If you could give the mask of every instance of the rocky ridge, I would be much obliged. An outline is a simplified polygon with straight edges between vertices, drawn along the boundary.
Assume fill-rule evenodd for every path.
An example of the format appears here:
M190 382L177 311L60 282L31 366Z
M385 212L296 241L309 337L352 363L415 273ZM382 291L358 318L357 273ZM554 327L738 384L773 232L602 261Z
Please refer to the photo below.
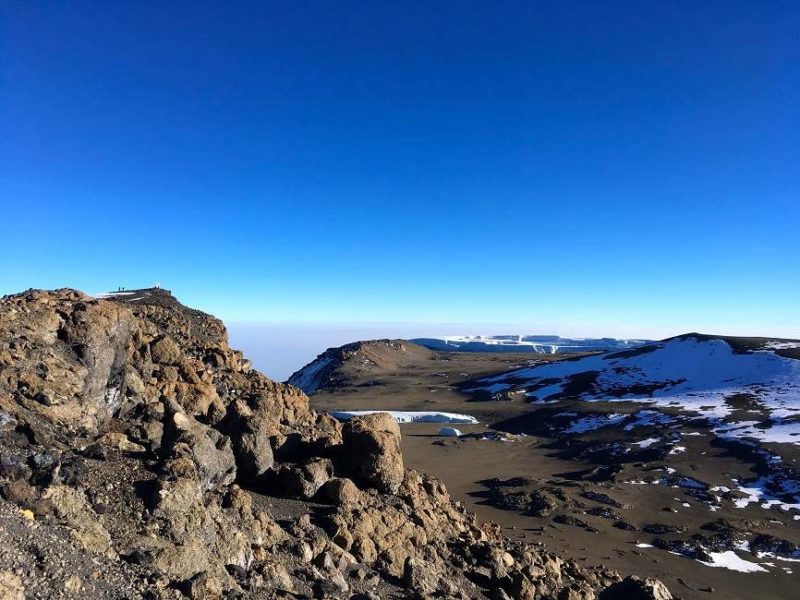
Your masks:
M320 390L328 390L339 389L353 385L353 381L358 380L371 373L375 375L396 370L406 362L422 359L432 359L436 356L434 352L420 345L404 340L381 339L354 342L338 347L329 348L310 363L291 375L287 382L310 394Z
M228 344L225 329L219 319L185 307L163 289L99 299L68 289L49 291L32 290L0 299L0 578L0 591L5 598L107 597L112 598L328 597L337 598L428 597L467 598L670 598L669 592L657 580L625 579L610 571L589 571L535 547L509 542L491 525L482 525L450 498L440 481L403 467L397 425L385 415L372 415L341 424L310 409L306 395L295 387L270 381Z

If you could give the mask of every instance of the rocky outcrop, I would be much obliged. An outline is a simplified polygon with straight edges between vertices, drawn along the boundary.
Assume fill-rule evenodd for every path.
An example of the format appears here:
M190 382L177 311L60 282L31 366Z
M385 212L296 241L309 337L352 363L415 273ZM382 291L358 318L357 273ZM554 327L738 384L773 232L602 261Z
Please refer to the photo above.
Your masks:
M420 345L404 340L382 339L356 342L328 349L313 361L290 376L287 383L302 389L305 393L312 394L321 390L329 390L348 387L366 375L378 376L388 371L394 371L405 364L424 359L430 359L435 353Z
M234 592L251 597L385 597L402 592L414 596L529 598L587 597L621 584L616 573L585 570L534 548L510 542L452 501L440 481L403 468L397 423L381 413L354 419L344 426L310 409L306 395L294 387L277 383L254 371L240 353L230 348L221 321L183 306L164 290L142 290L135 294L99 300L69 289L50 292L32 291L0 299L0 539L42 538L62 534L63 555L75 557L76 573L57 590L45 581L40 596L79 595L98 588L89 564L103 564L115 597L217 598ZM19 585L14 575L25 555L0 552L0 587L13 597Z
M19 577L13 573L6 571L0 571L0 597L10 600L25 600L24 587Z
M123 398L122 390L126 377L127 349L131 338L132 314L112 303L94 304L78 292L65 291L57 295L36 292L6 300L0 325L0 338L4 342L0 350L0 388L5 392L0 398L0 406L13 414L32 414L53 425L66 428L95 430L120 408ZM65 311L60 308L64 302L70 307Z
M396 421L388 413L376 413L348 420L343 429L343 443L340 449L341 463L355 481L369 487L373 487L381 492L396 493L403 480L404 469L400 446L400 430Z
M621 582L611 585L601 593L600 600L671 600L672 596L664 584L658 580L651 578L642 579L635 576L629 576Z
M236 474L236 464L230 439L212 427L203 424L186 414L174 401L165 401L164 429L162 439L162 455L166 458L165 465L173 469L182 459L191 464L193 472L200 481L203 490L218 489L233 482Z

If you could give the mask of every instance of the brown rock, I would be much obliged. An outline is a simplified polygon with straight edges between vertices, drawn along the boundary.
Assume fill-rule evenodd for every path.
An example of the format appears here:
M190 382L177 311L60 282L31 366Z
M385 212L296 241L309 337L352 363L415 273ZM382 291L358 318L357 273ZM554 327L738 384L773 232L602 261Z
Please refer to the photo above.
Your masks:
M278 474L278 485L280 493L285 496L304 499L311 499L318 491L332 476L333 468L331 461L323 458L311 460L302 465L290 465L283 468Z
M190 414L197 416L211 416L216 415L221 418L225 413L225 409L220 399L214 386L207 383L176 383L171 386L164 388L165 395L171 396Z
M0 366L0 396L25 398L28 402L25 419L36 433L45 431L38 426L42 420L56 426L49 434L80 427L92 432L115 413L121 405L123 384L126 368L125 361L133 319L129 312L114 305L88 305L85 296L62 290L53 292L33 291L3 298L0 304L0 340L13 341L12 351L2 353L5 358ZM18 407L9 405L11 418L16 417Z
M264 583L267 588L273 590L292 593L296 590L291 576L287 569L279 563L270 561L262 566L261 571L264 578Z
M3 485L1 489L3 497L7 500L25 508L32 508L35 504L39 496L37 489L32 486L25 480L17 480Z
M153 361L157 363L168 365L175 365L181 363L182 354L180 348L174 340L170 336L165 335L150 345L150 353Z
M20 578L10 571L0 571L0 598L7 600L25 600L25 589Z
M601 592L599 596L600 600L672 600L673 596L662 582L657 579L651 578L647 578L643 579L636 576L629 576L620 582L613 584Z
M533 600L536 595L536 590L535 586L528 577L521 573L517 572L512 577L512 582L510 590L512 597L513 597L519 600Z
M143 446L130 441L126 434L113 432L111 433L107 433L99 437L95 443L104 448L119 452L142 452L145 450Z
M437 588L437 577L432 571L429 565L423 564L411 557L408 557L405 562L403 575L401 580L404 587L409 590L422 597L430 597Z
M165 545L155 553L152 563L156 568L172 577L179 579L189 579L202 572L212 568L208 553L202 541L195 539L190 539L185 543L178 545Z
M218 600L223 597L224 588L221 582L216 577L204 572L193 577L189 582L187 586L187 595L194 600Z
M350 504L356 504L362 500L362 493L350 479L346 478L338 478L334 477L328 481L320 488L318 495L322 501L326 501L338 506Z
M229 439L216 430L201 423L185 413L173 402L167 402L165 406L166 411L162 444L168 456L172 459L182 457L189 458L197 468L197 474L205 490L228 485L234 481L236 474L235 460Z
M342 433L343 441L341 452L342 462L357 483L376 488L381 492L396 493L403 481L404 469L400 446L400 429L394 419L388 413L376 413L353 418L344 425Z
M62 485L54 485L45 490L43 497L51 502L55 513L72 531L73 535L79 543L92 552L101 553L115 554L111 548L111 538L109 533L103 526L87 500L82 490L77 489Z
M244 481L251 481L261 476L274 465L274 458L270 438L275 431L275 425L268 419L252 410L245 401L239 400L229 406L228 413L221 425L221 429L227 433L231 438L240 478Z
M573 585L562 590L558 597L559 600L594 600L596 596L593 590L586 586L578 584L573 584Z

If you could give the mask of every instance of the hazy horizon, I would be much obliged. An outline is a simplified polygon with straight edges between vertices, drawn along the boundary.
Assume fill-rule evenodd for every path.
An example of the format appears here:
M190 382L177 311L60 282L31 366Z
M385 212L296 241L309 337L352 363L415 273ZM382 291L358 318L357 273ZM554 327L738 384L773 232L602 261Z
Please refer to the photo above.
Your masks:
M467 324L376 323L266 323L226 322L231 346L244 352L256 368L273 379L283 381L327 349L358 341L378 339L407 339L456 335L484 335L525 334L560 335L564 337L616 337L612 336L573 336L545 331L522 331L510 325L487 324L483 325Z
M594 328L586 328L540 324L456 323L353 323L271 322L226 322L231 346L244 352L256 368L271 378L283 382L295 371L306 365L327 349L358 341L377 339L406 339L460 335L558 335L562 337L583 338L651 339L656 340L692 332L726 335L759 335L767 337L792 337L740 331L729 332L700 328L670 331L654 335L620 335L623 329L607 332Z

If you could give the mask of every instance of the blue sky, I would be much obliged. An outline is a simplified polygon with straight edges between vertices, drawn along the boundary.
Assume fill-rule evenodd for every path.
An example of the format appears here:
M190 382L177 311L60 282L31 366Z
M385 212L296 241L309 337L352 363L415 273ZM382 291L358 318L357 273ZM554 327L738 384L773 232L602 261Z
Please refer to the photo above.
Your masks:
M545 333L662 336L691 330L800 336L800 68L800 8L796 2L300 2L6 2L0 23L0 195L4 225L0 243L0 294L32 287L76 287L89 292L162 283L184 301L232 321L486 324L491 329L534 327Z

